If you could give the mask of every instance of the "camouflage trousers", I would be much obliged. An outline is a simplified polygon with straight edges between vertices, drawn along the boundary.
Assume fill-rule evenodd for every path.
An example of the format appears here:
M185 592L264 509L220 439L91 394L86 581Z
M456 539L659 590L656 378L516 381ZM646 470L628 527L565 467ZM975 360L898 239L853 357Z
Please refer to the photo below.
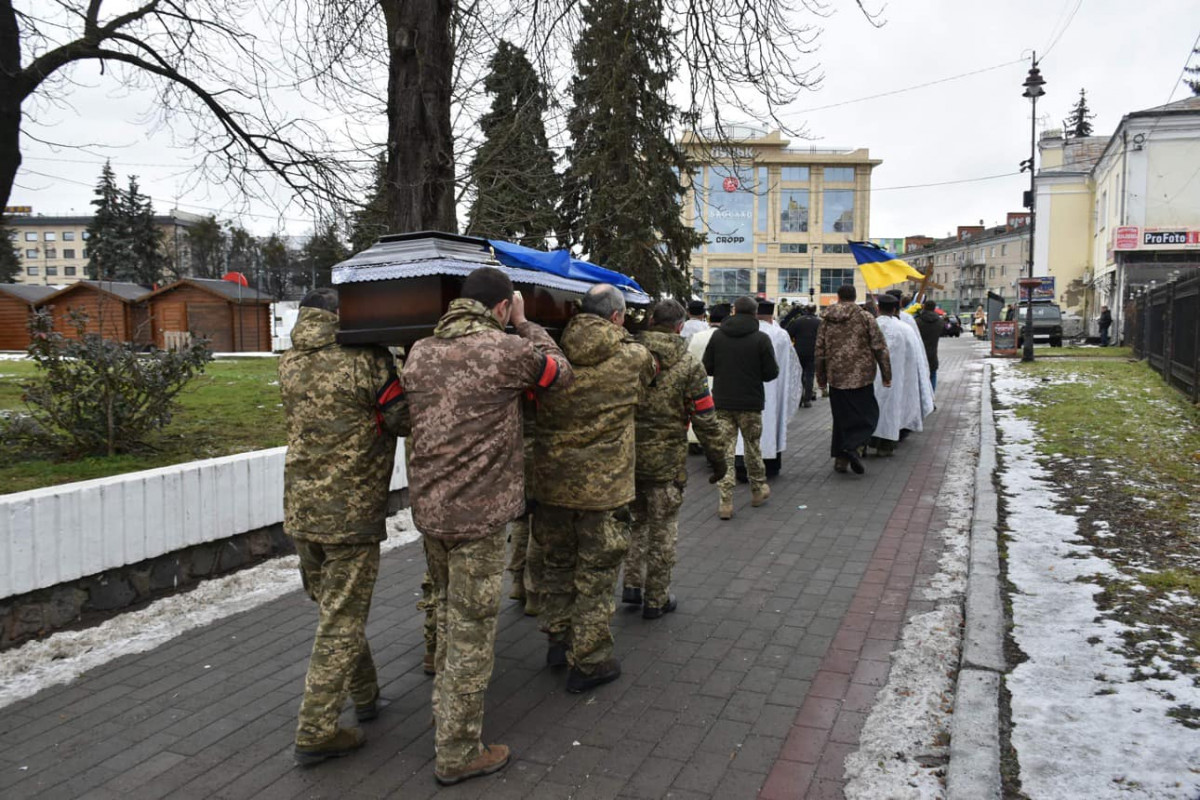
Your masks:
M518 518L510 524L510 535L512 550L508 568L512 575L514 590L518 585L523 587L526 596L536 594L538 581L542 568L542 553L531 533L533 515L529 514Z
M663 607L668 601L672 570L676 560L676 548L678 533L678 516L683 501L684 487L675 481L665 482L637 481L636 486L636 497L631 509L633 519L630 546L624 562L624 586L629 587L643 587L643 603L648 606Z
M340 714L348 694L356 703L364 704L374 699L378 690L376 671L364 631L380 563L379 544L329 545L295 540L304 589L318 605L319 619L306 678L296 737L296 745L309 746L323 742L336 734Z
M423 575L421 585L422 596L415 606L425 613L424 619L423 632L426 654L435 654L437 645L437 620L433 581L428 565Z
M731 502L736 480L736 473L734 467L738 431L741 432L744 445L744 460L748 477L752 490L759 491L766 485L766 473L761 451L762 421L762 412L717 410L718 418L724 428L727 442L726 449L727 473L718 483L721 502Z
M437 651L432 703L436 726L435 738L437 771L443 773L458 770L470 763L482 750L481 735L485 694L493 670L495 638L505 560L505 529L500 527L481 539L463 542L448 542L426 536L423 540L433 582L437 617Z
M538 508L533 527L533 535L543 554L543 570L538 588L541 603L540 628L554 641L568 644L568 661L571 667L588 674L612 656L613 644L610 622L615 606L613 595L622 560L628 548L630 516L626 507L605 511L581 511L542 504Z

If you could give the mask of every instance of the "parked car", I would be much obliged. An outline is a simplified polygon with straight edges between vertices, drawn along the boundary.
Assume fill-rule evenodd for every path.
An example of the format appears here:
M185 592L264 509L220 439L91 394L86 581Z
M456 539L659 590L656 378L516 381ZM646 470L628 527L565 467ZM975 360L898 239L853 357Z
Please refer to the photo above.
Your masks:
M1033 342L1046 341L1052 347L1061 347L1063 340L1063 317L1060 307L1053 303L1033 302ZM1027 305L1023 304L1016 308L1015 319L1019 325L1018 347L1023 346L1024 337L1027 332Z
M950 314L945 317L945 323L942 336L959 337L962 333L962 324L960 318L956 315Z

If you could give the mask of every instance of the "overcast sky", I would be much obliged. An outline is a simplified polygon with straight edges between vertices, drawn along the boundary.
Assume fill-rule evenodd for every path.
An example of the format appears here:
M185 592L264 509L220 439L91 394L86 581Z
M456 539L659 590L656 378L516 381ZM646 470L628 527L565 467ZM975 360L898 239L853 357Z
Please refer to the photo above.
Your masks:
M1038 51L1047 92L1038 104L1039 128L1058 127L1084 87L1097 134L1110 134L1124 114L1188 96L1178 78L1200 30L1200 4L1192 0L1007 0L1001 3L972 0L893 0L882 10L883 27L874 29L848 0L827 0L838 11L824 22L817 58L825 77L819 90L804 96L784 115L788 124L806 127L815 147L864 147L883 164L874 171L870 236L947 235L957 224L997 223L1019 208L1028 177L1017 174L1018 162L1028 156L1030 103L1021 94L1031 50ZM236 217L240 204L219 185L197 185L188 168L188 153L173 147L168 131L147 129L145 116L149 95L117 89L94 73L76 72L87 86L73 90L69 106L53 110L54 136L60 141L97 143L87 150L59 150L25 139L25 163L9 203L33 206L35 213L90 213L91 189L107 154L120 178L135 172L161 212L178 202L182 210ZM258 234L280 229L299 236L311 228L311 220L295 206L281 213L256 203L239 221ZM898 188L949 181L971 181L923 188Z

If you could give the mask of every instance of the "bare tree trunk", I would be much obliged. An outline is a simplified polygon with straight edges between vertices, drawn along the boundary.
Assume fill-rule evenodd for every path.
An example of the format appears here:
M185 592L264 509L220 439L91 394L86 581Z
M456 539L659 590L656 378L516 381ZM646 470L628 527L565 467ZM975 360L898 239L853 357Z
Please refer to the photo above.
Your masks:
M390 54L388 98L388 154L386 170L386 190L391 232L430 230L456 232L453 142L451 122L451 94L453 70L453 45L451 37L452 0L379 0L386 20Z
M24 93L20 79L20 32L11 0L0 0L0 209L8 205L16 174L21 164L19 144L21 117L21 103Z

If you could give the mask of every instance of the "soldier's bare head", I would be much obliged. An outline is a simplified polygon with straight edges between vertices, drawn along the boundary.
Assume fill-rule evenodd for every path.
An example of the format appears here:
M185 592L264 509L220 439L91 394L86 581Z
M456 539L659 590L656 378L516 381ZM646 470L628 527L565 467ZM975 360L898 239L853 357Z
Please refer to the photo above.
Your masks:
M595 285L586 292L581 301L581 312L596 315L612 322L617 325L622 325L624 321L625 309L625 301L620 291L610 284L601 283Z
M733 313L752 316L756 315L758 307L758 302L755 298L748 296L737 297L733 304Z
M678 333L684 323L685 311L682 305L674 299L667 298L660 301L655 305L651 318L652 327L664 328Z
M485 305L502 325L507 325L511 318L514 289L509 276L501 270L493 267L479 267L467 275L460 291L460 297L477 301Z
M308 292L299 303L299 308L315 308L337 314L339 309L339 296L337 290L332 288L317 288Z
M855 301L857 297L856 289L853 284L843 284L837 288L837 296L839 301Z

